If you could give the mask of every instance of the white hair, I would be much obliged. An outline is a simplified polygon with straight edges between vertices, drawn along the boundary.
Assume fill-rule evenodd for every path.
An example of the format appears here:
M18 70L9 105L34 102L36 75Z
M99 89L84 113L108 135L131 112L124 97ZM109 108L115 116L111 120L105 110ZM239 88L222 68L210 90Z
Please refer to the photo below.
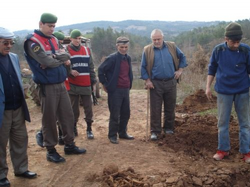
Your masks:
M163 30L158 29L154 29L151 33L151 39L152 37L155 33L160 33L164 38L164 35L162 31Z

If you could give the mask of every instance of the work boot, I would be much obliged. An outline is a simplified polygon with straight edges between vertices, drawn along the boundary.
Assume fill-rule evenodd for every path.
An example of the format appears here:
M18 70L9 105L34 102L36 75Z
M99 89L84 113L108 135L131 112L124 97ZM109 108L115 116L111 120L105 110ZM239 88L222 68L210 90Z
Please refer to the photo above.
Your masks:
M10 187L10 183L8 179L6 178L2 178L4 179L0 179L0 186L3 187Z
M86 150L85 149L81 149L74 144L76 143L71 143L73 144L66 144L64 148L64 150L65 154L69 154L67 155L72 154L82 154L86 153Z
M64 145L64 142L61 136L59 136L58 139L58 144L60 145Z
M36 141L39 146L43 148L44 147L43 142L43 137L42 130L41 130L37 132L36 137Z
M54 147L53 149L47 150L47 160L51 162L58 163L65 162L65 159L61 156L59 154Z
M94 135L93 135L92 131L87 131L87 138L90 139L94 139Z
M118 137L109 137L110 142L114 144L119 144L119 142L117 138Z
M134 137L130 135L129 135L126 133L124 134L119 135L119 138L122 139L130 140L134 140Z
M152 133L150 138L153 142L154 141L158 139L158 137L156 133Z
M87 138L90 139L94 139L94 137L91 126L93 124L91 123L87 123Z
M78 135L77 124L76 122L74 125L74 134L76 138Z

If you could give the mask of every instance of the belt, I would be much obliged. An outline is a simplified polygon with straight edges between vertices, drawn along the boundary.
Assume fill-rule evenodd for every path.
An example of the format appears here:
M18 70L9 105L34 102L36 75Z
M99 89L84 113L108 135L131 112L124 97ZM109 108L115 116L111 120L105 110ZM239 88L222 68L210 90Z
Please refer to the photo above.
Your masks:
M154 78L153 80L165 82L169 81L174 79L174 77L171 78L161 79Z

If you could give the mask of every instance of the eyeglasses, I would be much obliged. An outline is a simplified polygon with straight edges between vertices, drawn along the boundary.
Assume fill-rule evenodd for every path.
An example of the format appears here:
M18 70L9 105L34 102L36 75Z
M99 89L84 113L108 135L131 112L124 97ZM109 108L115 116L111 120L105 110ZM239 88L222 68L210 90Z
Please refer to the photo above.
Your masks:
M0 41L0 44L1 42L4 46L13 45L16 43L13 41Z

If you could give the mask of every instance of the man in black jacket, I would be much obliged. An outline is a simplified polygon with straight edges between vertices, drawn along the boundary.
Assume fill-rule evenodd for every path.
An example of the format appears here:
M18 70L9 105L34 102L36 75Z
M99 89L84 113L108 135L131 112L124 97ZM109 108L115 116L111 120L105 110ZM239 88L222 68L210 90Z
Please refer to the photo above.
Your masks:
M98 71L99 80L103 85L104 91L108 93L108 104L110 113L109 128L108 138L109 138L111 143L118 144L117 134L119 134L119 138L122 139L132 140L134 137L127 134L127 126L130 116L130 106L129 93L132 86L133 77L131 63L131 57L127 53L129 45L129 39L125 37L118 37L116 41L116 45L118 51L108 56L103 63L99 66Z

